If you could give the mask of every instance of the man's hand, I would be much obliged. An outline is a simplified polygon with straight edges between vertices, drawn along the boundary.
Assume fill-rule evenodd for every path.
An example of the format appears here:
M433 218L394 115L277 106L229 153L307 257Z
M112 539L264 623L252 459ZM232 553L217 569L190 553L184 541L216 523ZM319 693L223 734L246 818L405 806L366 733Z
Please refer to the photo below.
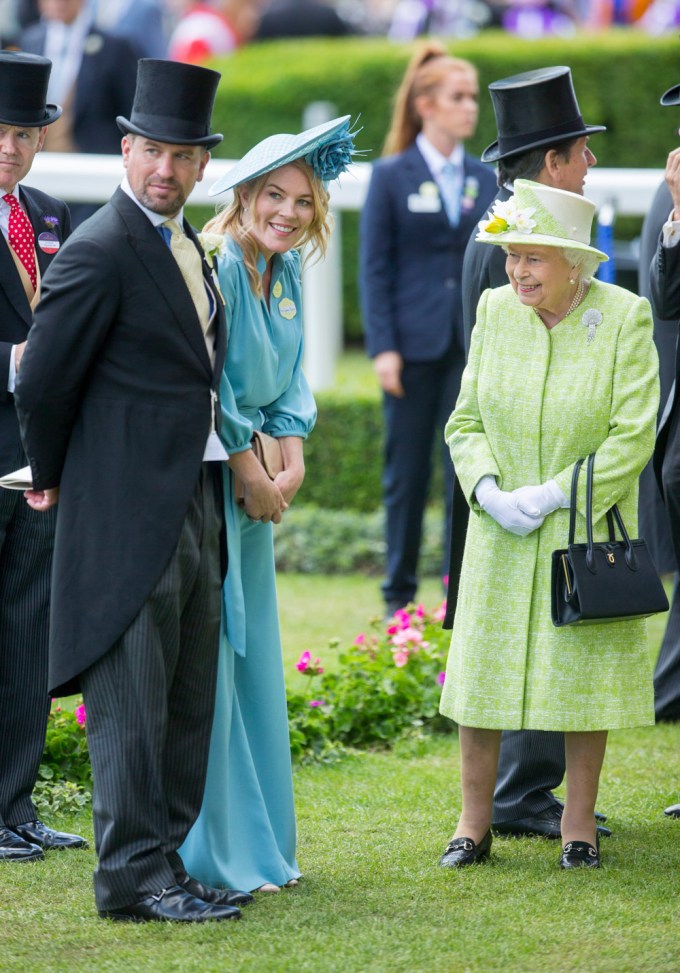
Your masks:
M373 360L373 367L382 389L387 393L397 397L404 397L404 390L401 381L401 375L403 368L403 360L400 354L395 351L386 351L375 356Z
M56 487L40 491L30 490L24 491L24 496L28 505L33 509L39 511L44 512L57 504L59 497L59 487Z
M680 220L680 146L669 153L665 170L665 179L673 199L674 209L673 220Z

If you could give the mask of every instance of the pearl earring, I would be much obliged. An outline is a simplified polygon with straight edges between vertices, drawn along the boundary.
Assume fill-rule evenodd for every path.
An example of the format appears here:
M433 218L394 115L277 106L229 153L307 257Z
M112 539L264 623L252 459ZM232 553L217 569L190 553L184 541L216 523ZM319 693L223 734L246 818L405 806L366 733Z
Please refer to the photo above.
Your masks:
M569 279L569 283L573 285L575 283L575 279L574 279L570 277Z

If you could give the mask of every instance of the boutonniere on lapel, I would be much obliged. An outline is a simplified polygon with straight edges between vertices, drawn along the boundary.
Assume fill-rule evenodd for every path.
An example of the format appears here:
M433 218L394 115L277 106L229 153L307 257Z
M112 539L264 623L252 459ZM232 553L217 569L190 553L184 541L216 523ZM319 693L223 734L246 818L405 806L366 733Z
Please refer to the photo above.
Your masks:
M223 304L226 304L220 288L215 265L215 261L222 254L224 247L224 235L215 233L199 233L198 238L204 253L204 258L210 270L213 282L217 292L221 299Z
M40 233L37 238L38 245L43 252L50 254L56 253L60 247L60 241L55 232L60 222L57 216L46 214L41 215L41 222L49 229Z
M474 208L476 200L479 194L479 182L477 178L473 176L468 176L465 180L462 193L461 204L462 211L469 212Z
M435 213L441 211L442 205L438 186L433 180L427 180L418 186L418 192L410 194L407 199L407 205L410 212L417 213Z
M85 39L83 46L83 53L87 55L93 55L98 53L103 47L103 37L97 33L90 33Z

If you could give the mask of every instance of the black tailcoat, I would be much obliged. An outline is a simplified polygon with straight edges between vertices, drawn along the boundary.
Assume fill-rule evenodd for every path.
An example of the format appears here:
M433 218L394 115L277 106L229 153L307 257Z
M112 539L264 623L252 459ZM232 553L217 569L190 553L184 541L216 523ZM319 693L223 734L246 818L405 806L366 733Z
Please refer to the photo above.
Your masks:
M225 355L226 335L223 306L205 259L204 276L214 293L217 310L215 367L211 366L199 320L178 266L164 240L135 202L118 188L111 201L79 228L59 253L45 279L42 298L21 367L16 396L23 437L37 490L61 485L54 563L50 645L50 688L74 688L74 678L106 652L135 618L173 553L199 475ZM199 245L192 230L185 222L185 232Z

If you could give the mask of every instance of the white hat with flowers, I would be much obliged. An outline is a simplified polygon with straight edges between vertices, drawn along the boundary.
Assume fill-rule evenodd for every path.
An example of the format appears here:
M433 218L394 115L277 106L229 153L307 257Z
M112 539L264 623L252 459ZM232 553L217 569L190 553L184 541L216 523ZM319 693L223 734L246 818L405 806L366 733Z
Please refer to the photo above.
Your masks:
M603 262L609 259L606 254L590 245L592 222L597 206L585 197L528 180L517 179L514 183L514 195L506 201L497 201L486 219L480 222L476 241L495 245L528 244L543 246L565 247L589 252Z

